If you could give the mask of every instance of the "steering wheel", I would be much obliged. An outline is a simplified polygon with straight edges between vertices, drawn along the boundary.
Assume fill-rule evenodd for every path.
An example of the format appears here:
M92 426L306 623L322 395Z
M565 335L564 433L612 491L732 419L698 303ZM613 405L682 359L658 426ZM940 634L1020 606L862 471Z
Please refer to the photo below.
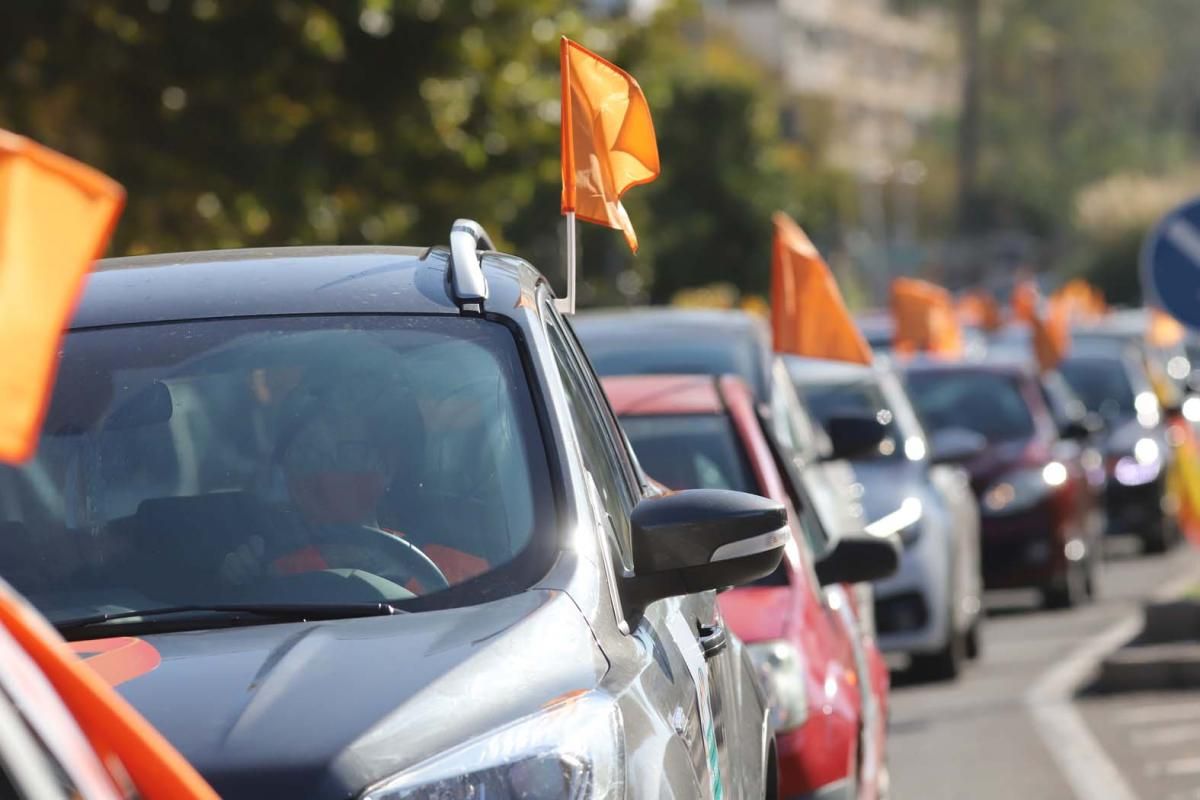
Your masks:
M450 583L442 571L433 560L414 544L397 535L376 527L365 525L358 525L353 527L354 536L360 539L359 544L374 552L384 549L388 550L387 559L396 562L403 576L417 580L426 593L448 588Z

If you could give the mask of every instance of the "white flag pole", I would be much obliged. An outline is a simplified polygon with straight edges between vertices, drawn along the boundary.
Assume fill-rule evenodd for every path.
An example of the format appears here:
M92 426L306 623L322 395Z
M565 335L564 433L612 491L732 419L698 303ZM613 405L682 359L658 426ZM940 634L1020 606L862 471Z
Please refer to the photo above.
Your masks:
M565 297L556 299L555 306L560 313L574 315L576 308L576 215L573 210L566 212L566 256L567 278L567 291Z

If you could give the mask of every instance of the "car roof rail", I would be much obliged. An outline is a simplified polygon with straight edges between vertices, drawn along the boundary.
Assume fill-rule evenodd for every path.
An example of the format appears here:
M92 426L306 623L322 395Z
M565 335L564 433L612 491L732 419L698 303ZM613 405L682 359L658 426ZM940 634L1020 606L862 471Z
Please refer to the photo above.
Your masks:
M476 304L478 312L482 312L484 302L488 296L488 285L480 264L479 250L489 251L496 249L489 235L479 223L471 219L459 218L453 223L450 233L450 251L449 278L451 291L454 301L462 307Z

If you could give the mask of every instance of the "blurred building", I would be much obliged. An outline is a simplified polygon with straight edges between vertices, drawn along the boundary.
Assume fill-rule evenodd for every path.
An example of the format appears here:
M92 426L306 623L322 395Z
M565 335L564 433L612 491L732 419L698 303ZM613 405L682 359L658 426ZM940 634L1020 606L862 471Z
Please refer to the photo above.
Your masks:
M888 0L708 0L709 17L719 25L733 31L749 53L778 73L786 89L797 97L823 101L828 109L826 157L832 162L862 175L884 177L907 160L921 132L936 119L956 114L959 100L960 72L952 23L939 13L899 14L890 9ZM803 136L806 119L795 120L796 134Z

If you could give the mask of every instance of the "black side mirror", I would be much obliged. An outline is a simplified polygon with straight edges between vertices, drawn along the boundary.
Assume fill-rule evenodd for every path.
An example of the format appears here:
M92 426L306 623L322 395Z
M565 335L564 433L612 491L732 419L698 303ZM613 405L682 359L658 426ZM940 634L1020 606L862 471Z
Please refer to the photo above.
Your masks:
M874 454L887 433L885 426L872 416L836 416L827 420L825 427L832 445L831 458L836 460L861 458Z
M960 428L946 428L932 435L930 441L930 460L936 464L960 464L971 460L984 451L987 445L986 439L976 432Z
M867 535L847 535L838 539L832 550L814 564L819 583L824 586L840 583L855 583L879 580L892 575L898 568L900 560L900 544L897 536L878 537Z
M733 586L750 582L773 572L781 560L784 548L791 536L786 511L782 505L760 496L724 490L695 489L643 500L636 506L631 516L634 576L626 579L623 594L631 612L640 613L649 603L662 598Z

